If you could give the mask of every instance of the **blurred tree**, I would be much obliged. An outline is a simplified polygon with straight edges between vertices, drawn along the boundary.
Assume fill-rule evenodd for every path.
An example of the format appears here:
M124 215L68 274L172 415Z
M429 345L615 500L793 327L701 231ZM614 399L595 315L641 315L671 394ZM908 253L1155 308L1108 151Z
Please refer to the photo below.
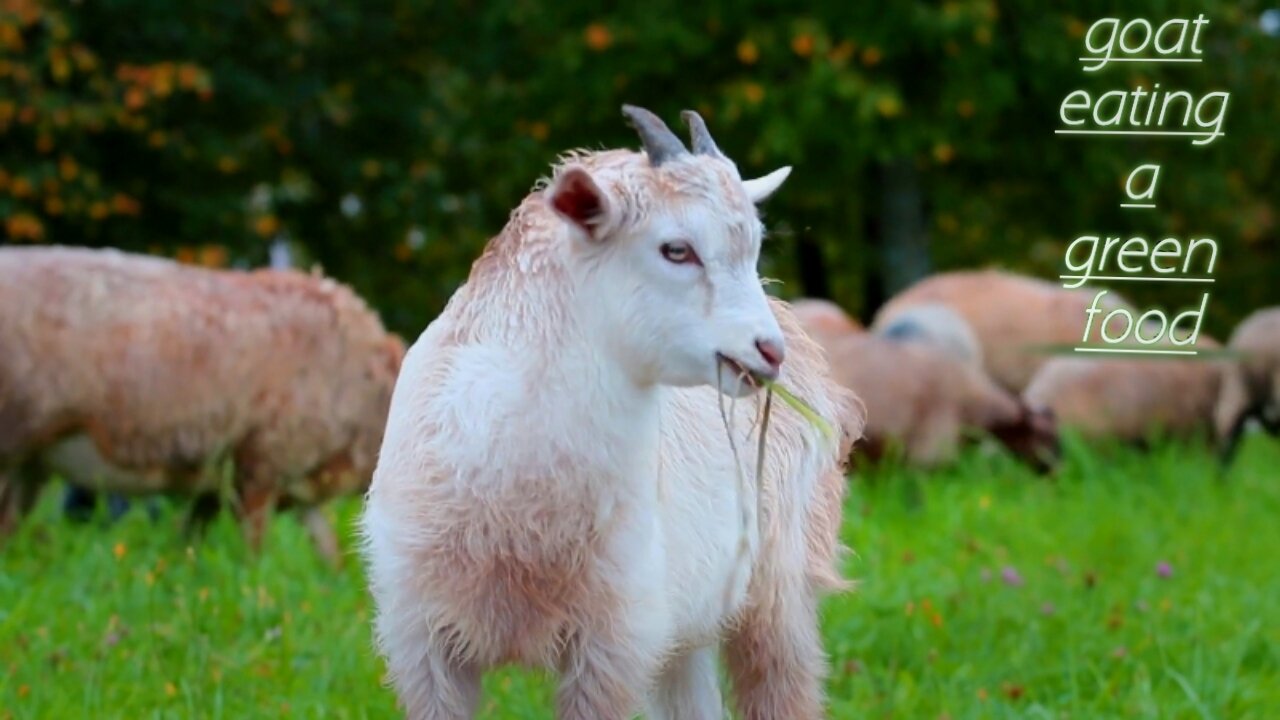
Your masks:
M1279 302L1275 174L1280 94L1280 40L1259 29L1262 2L1073 2L1070 9L1027 0L906 0L890 3L816 2L802 9L778 0L655 2L608 9L598 4L525 0L253 0L241 3L153 0L0 0L0 207L7 241L117 245L209 264L266 265L272 244L288 243L300 263L318 262L376 303L391 326L412 336L425 326L465 277L472 259L559 152L575 146L636 146L618 111L623 101L645 105L673 121L684 106L702 111L721 144L750 176L790 163L797 172L767 208L771 234L761 271L785 281L780 293L830 295L866 319L882 297L929 269L996 264L1052 278L1060 273L1065 246L1082 232L1217 237L1223 249L1208 325L1217 335L1254 305ZM1154 83L1197 91L1231 90L1226 137L1204 148L1162 139L1091 139L1054 136L1060 102L1073 88L1116 89ZM1206 62L1195 66L1129 64L1086 75L1078 63L1087 26L1098 17L1191 18L1206 13ZM1126 172L1144 161L1164 164L1158 211L1118 209ZM1123 288L1141 303L1178 305L1191 298L1171 287Z

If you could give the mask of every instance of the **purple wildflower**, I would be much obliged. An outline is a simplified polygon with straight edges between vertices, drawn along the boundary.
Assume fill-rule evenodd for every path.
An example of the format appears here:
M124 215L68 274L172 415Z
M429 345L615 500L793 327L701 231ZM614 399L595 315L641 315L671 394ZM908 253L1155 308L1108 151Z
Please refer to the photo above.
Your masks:
M1002 580L1007 584L1013 586L1021 586L1024 582L1022 577L1014 567L1010 566L1003 567L1001 574Z

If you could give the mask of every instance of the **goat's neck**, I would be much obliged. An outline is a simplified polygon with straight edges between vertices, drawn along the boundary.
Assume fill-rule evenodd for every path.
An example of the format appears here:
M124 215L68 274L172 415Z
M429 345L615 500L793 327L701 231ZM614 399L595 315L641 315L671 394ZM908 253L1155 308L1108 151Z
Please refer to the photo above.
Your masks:
M631 474L638 479L656 467L661 388L640 380L624 369L622 352L608 345L610 325L592 314L599 309L598 283L589 269L568 259L570 239L562 235L558 223L549 223L538 206L526 204L513 217L506 231L473 269L470 287L450 302L460 328L466 328L471 340L506 348L513 372L506 380L520 384L511 395L518 398L506 415L515 420L511 431L523 448L504 457L526 461L524 469L545 468L555 471L557 465L572 463L598 475Z
M547 449L535 462L559 473L564 463L572 463L595 483L623 484L630 486L652 484L656 477L661 387L639 381L626 371L616 352L605 345L605 339L572 311L542 314L544 322L515 333L512 356L522 366L512 379L525 384L520 396L526 399L511 415L521 419L521 437L533 446ZM559 318L555 327L545 324L546 318Z
M537 398L535 407L546 408L578 430L586 442L605 442L612 445L611 454L627 455L640 450L657 438L660 394L657 385L639 383L601 346L599 338L571 332L564 340L553 357L534 370L531 379L540 385L533 395ZM546 424L547 432L562 432L563 426Z

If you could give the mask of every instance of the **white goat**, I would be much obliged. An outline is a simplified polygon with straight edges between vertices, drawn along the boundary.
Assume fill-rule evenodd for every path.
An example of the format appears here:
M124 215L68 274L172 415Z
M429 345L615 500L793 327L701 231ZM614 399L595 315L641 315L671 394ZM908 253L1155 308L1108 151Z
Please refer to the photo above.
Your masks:
M763 228L754 206L781 186L789 167L747 182L719 151L696 113L684 112L693 137L691 154L656 115L624 105L646 150L570 154L547 185L527 196L473 267L468 281L410 349L394 393L386 435L361 521L371 588L376 607L375 634L403 709L415 720L473 717L484 670L511 662L559 671L558 717L576 720L627 720L645 706L650 718L721 720L723 714L716 669L717 646L724 642L738 707L745 718L803 720L822 716L825 663L815 614L819 592L844 586L837 570L844 456L862 430L862 408L852 393L831 381L821 349L806 337L784 303L767 299L756 269ZM725 413L725 399L750 396L761 379L776 377L842 435L834 443L790 407L775 403L761 478L750 445L760 430L749 402ZM757 488L743 497L737 490L743 477ZM740 499L753 523L741 522Z

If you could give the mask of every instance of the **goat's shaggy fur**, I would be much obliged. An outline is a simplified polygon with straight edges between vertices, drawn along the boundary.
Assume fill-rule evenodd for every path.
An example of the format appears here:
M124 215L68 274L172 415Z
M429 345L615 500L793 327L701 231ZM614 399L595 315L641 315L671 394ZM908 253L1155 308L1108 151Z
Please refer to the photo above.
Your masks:
M685 202L725 220L725 231L703 238L727 258L752 259L750 238L759 218L731 163L694 155L654 168L641 152L574 153L516 211L473 266L469 279L410 349L393 398L387 433L361 522L372 595L376 602L375 634L402 705L413 720L472 717L483 671L510 662L550 668L560 672L559 717L581 720L626 720L646 701L651 718L721 719L715 666L717 646L724 643L740 712L749 720L820 718L825 664L815 614L820 591L844 587L836 564L844 482L842 460L862 429L862 409L854 395L831 380L820 348L804 335L784 302L769 301L788 348L778 381L804 400L841 435L832 443L790 407L775 401L761 478L753 463L760 395L732 403L708 385L685 387L621 380L612 344L645 337L664 319L641 307L630 317L588 332L584 318L603 304L631 302L624 286L584 298L579 283L611 261L589 243L640 243L623 231L647 228L654 215ZM583 240L554 208L554 190L570 170L587 172L613 208L597 240ZM737 567L738 519L735 467L759 484L759 535L751 526L747 568ZM641 376L681 348L659 346L628 359ZM735 459L720 414L724 402L739 454Z
M201 494L219 491L220 460L233 461L241 512L251 518L245 528L254 546L260 541L265 511L274 503L312 507L331 497L365 489L372 472L404 346L354 292L331 280L291 271L215 271L113 250L46 247L0 249L0 490L0 529L11 529L33 501L38 488L52 469L76 485L125 493L171 492Z

